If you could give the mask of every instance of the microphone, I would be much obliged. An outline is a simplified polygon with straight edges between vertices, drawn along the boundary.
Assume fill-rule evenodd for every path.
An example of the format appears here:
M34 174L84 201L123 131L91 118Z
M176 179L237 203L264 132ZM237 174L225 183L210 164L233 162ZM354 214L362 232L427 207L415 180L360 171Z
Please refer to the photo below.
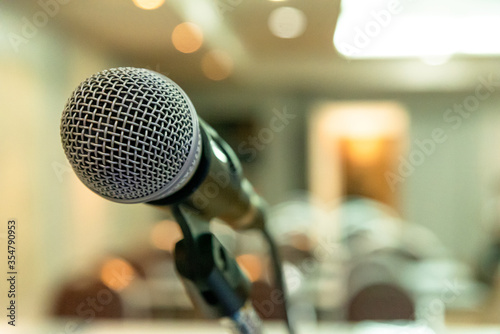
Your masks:
M173 207L174 216L178 212L180 203L195 213L193 220L203 222L217 217L236 230L258 228L268 242L274 270L277 289L285 294L284 281L277 247L265 225L264 202L255 192L251 184L243 175L241 166L234 151L218 136L217 132L197 116L194 106L184 91L170 79L154 71L128 67L103 70L83 81L71 95L64 108L60 126L61 140L66 156L79 179L92 191L109 200L122 203L145 203L162 207ZM284 297L286 323L291 334L293 329L287 311L287 301ZM216 279L215 290L226 294ZM195 247L184 247L188 250L200 251ZM236 323L248 323L242 318ZM181 229L188 224L181 222ZM233 283L234 277L226 281ZM184 235L191 235L188 229Z
M184 91L170 79L152 70L124 67L106 70L95 74L81 83L68 100L63 111L60 128L62 144L67 158L79 179L92 191L109 200L122 203L146 203L159 206L167 206L179 203L188 204L202 217L208 220L215 217L220 218L236 230L254 227L263 228L264 222L263 200L255 192L248 180L243 177L241 166L234 152L211 127L199 118L192 103Z

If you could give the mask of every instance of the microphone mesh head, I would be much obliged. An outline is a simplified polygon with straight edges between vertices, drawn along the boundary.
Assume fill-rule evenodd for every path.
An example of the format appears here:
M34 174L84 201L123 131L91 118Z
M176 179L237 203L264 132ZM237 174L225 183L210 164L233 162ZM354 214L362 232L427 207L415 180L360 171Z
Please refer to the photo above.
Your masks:
M66 155L76 174L85 185L98 194L106 198L117 202L132 203L145 202L162 198L171 194L184 185L194 173L201 154L201 141L197 116L191 102L182 89L169 79L162 75L145 69L127 68L115 68L98 73L81 83L68 100L62 115L61 126L61 138Z

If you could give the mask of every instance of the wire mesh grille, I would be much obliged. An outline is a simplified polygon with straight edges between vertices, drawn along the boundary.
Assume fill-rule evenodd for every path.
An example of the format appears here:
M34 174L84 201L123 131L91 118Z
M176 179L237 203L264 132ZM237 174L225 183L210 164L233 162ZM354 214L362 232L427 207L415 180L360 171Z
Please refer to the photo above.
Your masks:
M98 194L112 200L123 202L139 202L167 189L179 187L186 175L185 171L193 169L196 162L192 157L198 155L200 148L196 141L199 136L197 130L198 124L195 112L189 100L178 86L169 79L159 74L145 69L127 68L116 68L97 73L80 84L69 99L63 112L61 123L61 138L66 155L75 172L85 185Z

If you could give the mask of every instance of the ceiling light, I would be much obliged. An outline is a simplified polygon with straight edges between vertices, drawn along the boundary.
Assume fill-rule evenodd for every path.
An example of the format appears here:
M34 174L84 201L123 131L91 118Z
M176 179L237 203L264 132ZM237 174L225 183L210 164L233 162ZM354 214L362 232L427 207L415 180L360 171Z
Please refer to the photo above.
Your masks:
M333 40L336 49L347 58L379 58L416 57L428 59L446 59L456 54L487 55L500 54L500 46L493 38L495 32L500 30L500 2L485 0L465 0L461 1L443 0L421 0L417 1L403 0L375 0L371 1L357 0L342 0L341 10Z
M198 50L201 46L203 42L203 33L200 27L193 23L189 22L185 22L180 24L175 27L172 33L172 41L176 49L181 52L186 53L192 53Z
M138 7L145 10L151 10L156 9L163 5L163 4L165 0L133 0L134 4Z
M305 31L307 23L307 19L305 15L301 10L291 7L279 7L271 12L268 20L268 24L269 28L274 35L278 37L288 39L295 38L301 35Z
M202 70L206 77L212 80L218 81L227 78L232 73L233 67L233 61L231 57L227 52L220 50L214 50L207 53L203 56L201 66L202 66Z

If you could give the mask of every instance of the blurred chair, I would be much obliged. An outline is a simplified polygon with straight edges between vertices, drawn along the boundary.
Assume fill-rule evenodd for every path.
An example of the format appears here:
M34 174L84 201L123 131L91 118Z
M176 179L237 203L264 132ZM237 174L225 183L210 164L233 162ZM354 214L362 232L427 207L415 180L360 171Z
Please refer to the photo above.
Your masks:
M407 320L415 320L415 309L414 304L407 292L395 285L383 283L368 285L356 293L348 302L346 307L347 311L346 320L355 322L369 320L380 321Z
M115 319L124 317L123 302L119 295L110 289L99 280L95 279L90 280L78 281L71 282L64 285L59 292L55 300L53 314L57 317L63 317L80 318L87 321L95 318L108 319Z

